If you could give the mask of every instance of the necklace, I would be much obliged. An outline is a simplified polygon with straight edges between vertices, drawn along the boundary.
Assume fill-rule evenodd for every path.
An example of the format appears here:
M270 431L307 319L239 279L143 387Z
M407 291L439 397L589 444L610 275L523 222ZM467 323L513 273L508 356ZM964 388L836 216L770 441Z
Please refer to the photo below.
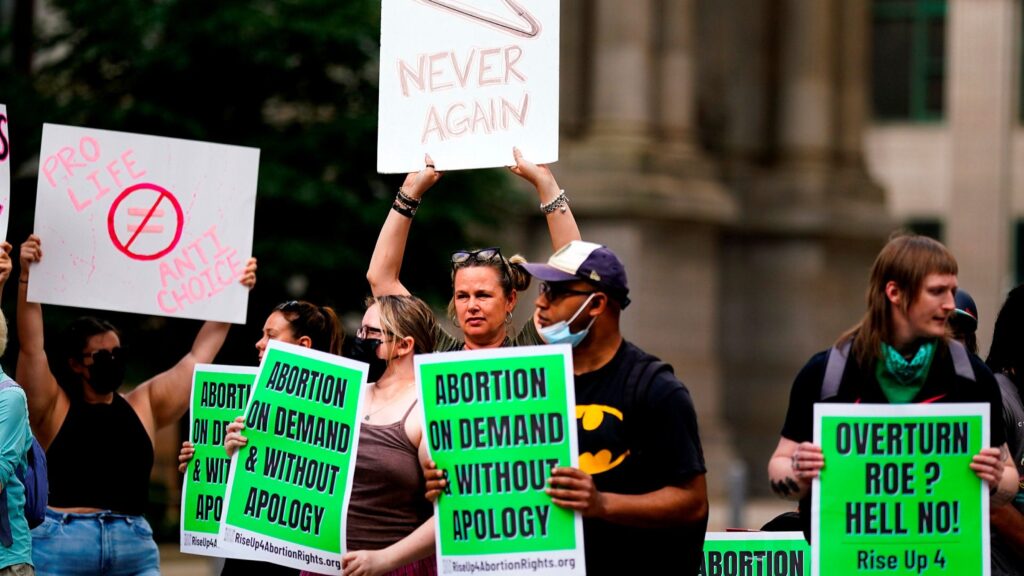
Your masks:
M405 391L411 388L413 384L410 383L397 392L393 398L375 410L367 413L364 417L364 421L368 422L372 416L380 412L393 404L402 398ZM370 406L374 403L375 398L376 384L371 389L371 397Z

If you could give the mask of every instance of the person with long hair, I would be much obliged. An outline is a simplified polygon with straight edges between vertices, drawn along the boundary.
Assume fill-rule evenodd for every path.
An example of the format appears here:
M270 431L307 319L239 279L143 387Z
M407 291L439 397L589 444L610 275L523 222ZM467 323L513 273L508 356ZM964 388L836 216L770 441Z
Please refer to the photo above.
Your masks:
M275 340L341 356L345 336L342 324L335 310L328 306L320 306L303 300L290 300L275 307L268 316L262 329L261 338L254 344L258 354L258 360L262 360L269 340ZM264 576L283 575L296 575L296 570L267 562L229 558L225 560L220 576L239 576L257 574ZM195 451L192 442L184 441L179 454L179 472L185 473ZM235 421L241 423L243 418L239 416Z
M826 465L820 446L813 444L813 406L817 402L904 404L909 403L986 402L994 414L1001 414L1002 406L995 378L983 362L950 337L948 321L955 308L958 266L952 254L939 241L916 235L897 235L888 242L877 257L871 271L867 293L867 310L859 323L840 337L835 346L812 357L795 379L780 440L767 466L773 492L783 498L800 501L799 509L805 532L809 533L811 483ZM1018 476L1007 449L1003 427L993 417L990 435L991 444L974 456L969 468L991 488L993 509L1009 501L1017 491Z
M48 453L49 503L45 522L33 530L33 562L39 575L159 574L159 553L149 525L143 515L147 505L156 431L179 420L187 409L194 365L212 362L226 338L230 324L208 320L202 325L189 352L173 366L124 393L120 391L125 375L126 359L119 331L106 320L86 316L73 321L63 334L57 376L50 369L44 345L42 306L27 299L31 265L44 257L40 238L33 234L21 245L17 324L20 347L16 376L26 392L31 423L36 438ZM239 281L250 289L256 282L256 260L250 258Z
M448 309L450 318L463 332L462 338L451 335L439 328L436 337L436 351L446 351L541 343L531 319L515 334L511 331L512 312L516 307L519 293L529 287L530 277L520 266L525 260L518 256L506 258L497 247L476 250L461 250L453 253L450 261L453 293ZM408 295L409 291L398 279L413 217L421 204L424 194L441 176L427 155L425 169L407 176L380 232L366 275L373 295ZM565 196L550 170L545 165L535 165L524 158L518 149L513 149L514 164L509 170L532 184L537 191L555 250L571 241L580 239L580 233Z
M347 552L343 558L343 573L347 576L414 576L435 574L433 508L423 497L425 486L421 459L425 453L422 415L416 408L418 396L415 384L413 355L433 352L436 321L430 308L421 300L410 295L387 295L371 299L348 353L349 357L369 364L368 384L363 396L362 420L347 520ZM237 420L229 425L225 445L229 456L248 442L242 433L244 422Z
M1000 415L992 414L993 419L999 420L1004 428L1010 453L1019 475L1024 478L1024 404L1021 393L1024 382L1024 284L1010 291L996 319L991 346L986 362L995 375L1002 395L1003 411ZM1006 505L992 508L990 512L990 523L993 532L991 542L991 560L992 574L996 576L1024 574L1024 486L1019 484L1013 500Z

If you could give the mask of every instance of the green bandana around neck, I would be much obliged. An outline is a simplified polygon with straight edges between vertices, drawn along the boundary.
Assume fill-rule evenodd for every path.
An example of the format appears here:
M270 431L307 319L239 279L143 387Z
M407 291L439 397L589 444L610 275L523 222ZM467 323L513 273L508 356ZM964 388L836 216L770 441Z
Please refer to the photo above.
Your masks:
M891 404L902 404L911 402L924 385L936 350L936 343L933 339L922 344L912 359L908 361L894 348L885 343L881 343L881 357L877 363L876 374L880 387Z

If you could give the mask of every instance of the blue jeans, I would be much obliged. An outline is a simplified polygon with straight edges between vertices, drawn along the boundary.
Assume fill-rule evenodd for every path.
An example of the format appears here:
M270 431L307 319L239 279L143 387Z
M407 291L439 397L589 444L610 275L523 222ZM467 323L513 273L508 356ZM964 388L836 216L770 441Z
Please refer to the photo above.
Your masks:
M47 509L44 523L32 530L33 560L37 576L159 576L160 572L158 547L153 539L152 529L144 517L104 512L85 514L62 513Z

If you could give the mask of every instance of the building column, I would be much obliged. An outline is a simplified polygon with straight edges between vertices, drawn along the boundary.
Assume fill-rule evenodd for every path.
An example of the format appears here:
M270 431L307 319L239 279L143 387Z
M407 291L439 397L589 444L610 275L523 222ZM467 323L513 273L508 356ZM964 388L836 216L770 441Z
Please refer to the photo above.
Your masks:
M742 150L733 153L738 159L730 174L742 203L739 223L730 229L723 246L722 319L723 381L727 383L725 408L728 421L746 434L736 447L748 464L754 488L762 494L768 493L767 462L778 441L793 379L811 355L826 348L864 313L863 295L871 262L890 228L881 192L869 179L861 160L863 120L867 102L862 70L866 61L868 14L864 0L778 0L762 22L766 57L764 77L766 111L761 154L756 161L744 161ZM756 134L755 129L732 129L737 134ZM745 119L753 123L758 117L749 114Z
M960 268L959 284L972 294L979 308L980 318L978 330L979 347L984 355L988 349L996 315L1011 281L1011 169L1012 129L1015 125L1017 35L1020 25L1015 0L950 0L948 25L949 73L947 82L948 114L952 139L952 186L948 222L948 244L961 263L971 263Z

